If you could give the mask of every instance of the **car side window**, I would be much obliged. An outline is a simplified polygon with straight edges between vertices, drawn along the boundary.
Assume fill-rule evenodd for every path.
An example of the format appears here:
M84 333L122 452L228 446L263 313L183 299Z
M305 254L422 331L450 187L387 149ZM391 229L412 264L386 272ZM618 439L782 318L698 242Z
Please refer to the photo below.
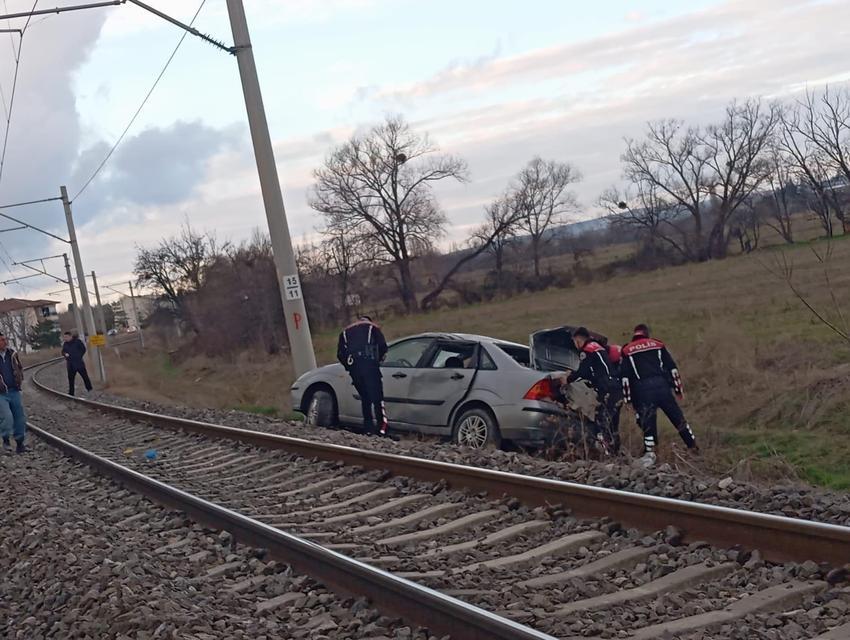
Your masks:
M408 340L393 344L389 347L385 358L381 365L385 367L404 368L411 368L416 367L424 354L433 343L433 339L429 338L421 338Z
M431 368L469 369L475 367L475 344L458 343L447 343L445 344L439 344L431 357L426 367Z
M486 371L490 371L497 370L497 366L491 357L483 346L480 350L479 370Z

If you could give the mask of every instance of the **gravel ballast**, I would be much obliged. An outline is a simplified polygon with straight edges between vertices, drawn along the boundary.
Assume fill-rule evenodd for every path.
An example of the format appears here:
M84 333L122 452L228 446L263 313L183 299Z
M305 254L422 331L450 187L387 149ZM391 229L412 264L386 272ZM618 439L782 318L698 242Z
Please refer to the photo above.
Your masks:
M166 510L95 475L89 469L71 462L37 439L31 438L31 452L22 456L0 455L0 500L4 506L0 532L0 637L20 640L94 638L139 639L179 638L183 640L301 638L370 638L436 640L425 631L411 627L397 619L385 617L366 602L338 597L308 577L294 574L290 568L265 557L264 551L231 543L230 534L198 527L180 513Z
M710 477L677 470L668 465L660 465L657 469L646 470L625 461L600 462L594 461L551 461L522 452L493 450L479 451L461 448L432 439L422 441L412 436L402 436L399 442L337 429L311 429L298 422L288 422L242 412L167 406L133 400L96 391L90 398L126 407L218 424L392 453L529 475L550 478L685 500L850 526L850 493L823 490L796 484L761 486L737 482L729 478ZM64 368L53 366L42 370L38 375L40 380L54 388L64 389Z

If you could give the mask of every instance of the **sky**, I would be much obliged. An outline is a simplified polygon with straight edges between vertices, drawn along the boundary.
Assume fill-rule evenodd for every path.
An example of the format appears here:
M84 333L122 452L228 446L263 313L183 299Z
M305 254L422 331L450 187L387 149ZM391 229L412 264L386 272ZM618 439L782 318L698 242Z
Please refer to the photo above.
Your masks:
M472 178L465 184L441 185L436 194L450 223L443 243L462 243L471 227L481 220L484 206L504 190L512 177L535 155L575 164L584 178L575 188L584 217L598 214L594 204L603 189L620 183L623 138L640 136L648 121L673 117L700 124L716 121L730 99L792 100L807 88L850 81L850 58L845 54L850 30L850 3L845 0L616 0L488 0L244 0L291 231L297 242L314 237L320 221L306 203L314 170L334 147L392 114L400 114L446 152L466 159ZM33 18L24 36L0 33L0 87L4 122L15 90L0 188L0 211L65 236L62 204L55 201L7 210L4 205L58 196L59 185L68 185L85 267L107 285L129 280L137 246L152 246L185 224L239 243L266 225L235 58L189 35L124 140L89 187L77 195L127 125L183 33L178 28L129 4ZM62 254L68 246L35 231L0 232L0 281L28 273L12 262ZM194 25L227 45L232 41L224 0L207 0ZM3 297L67 299L61 284L33 277L17 285L4 285ZM188 23L201 0L149 0L150 4ZM31 11L34 0L3 0L3 12ZM45 261L50 272L63 276L61 259ZM54 0L41 8L79 4L76 0ZM22 28L26 20L16 19L1 27ZM0 229L17 226L5 220Z

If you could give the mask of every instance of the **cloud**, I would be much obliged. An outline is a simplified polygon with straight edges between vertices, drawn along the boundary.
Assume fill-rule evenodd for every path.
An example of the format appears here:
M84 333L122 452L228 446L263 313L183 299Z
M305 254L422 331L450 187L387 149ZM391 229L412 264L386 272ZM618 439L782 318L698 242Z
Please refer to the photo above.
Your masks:
M691 71L712 68L746 67L755 60L772 56L793 57L801 51L835 53L838 42L846 40L846 32L837 29L830 33L822 27L829 24L845 24L850 18L850 4L843 2L815 2L808 0L749 0L745 2L728 1L718 6L651 23L642 23L634 27L565 45L545 48L508 57L486 56L468 63L454 64L430 77L408 85L359 92L356 97L380 102L403 103L455 93L470 93L555 79L568 79L581 74L606 75L610 70L625 69L618 79L627 78L626 86L647 80L658 85L681 76L684 61L689 63ZM843 65L843 57L837 56L836 64Z
M335 105L348 94L350 111L361 118L340 118L341 127L299 131L274 142L292 236L297 239L311 233L319 221L306 202L314 170L332 147L382 118L385 113L403 112L417 130L429 133L444 151L467 159L473 176L470 184L441 184L436 192L451 224L446 242L462 242L464 231L481 219L483 205L503 190L515 173L535 154L576 164L586 178L576 188L588 214L601 190L619 180L623 136L640 136L647 120L676 116L698 124L715 120L730 99L758 95L783 98L828 79L834 82L849 77L845 53L850 18L850 3L795 0L749 0L725 3L660 21L648 14L619 31L566 44L508 55L483 49L481 55L455 60L450 42L433 54L445 56L436 73L405 84L381 85L381 73L373 72L354 55L344 61L341 74L317 82L314 94ZM201 122L166 123L131 136L78 204L86 261L96 270L126 275L132 262L133 243L152 244L176 231L186 217L199 228L218 231L219 237L240 240L255 227L267 227L247 129L214 128ZM80 183L106 150L106 143L94 143L77 156L79 133L70 80L74 72L45 68L46 78L60 78L67 88L41 105L42 116L62 121L33 142L21 183L59 185L76 159L77 173L69 186ZM260 0L249 5L249 16L264 14L263 28L284 21L330 19L332 12L369 11L369 0L302 1ZM56 53L51 64L62 67L64 54L79 68L75 55ZM53 177L36 180L42 164ZM178 5L181 12L194 10L191 2ZM43 97L32 94L35 106Z
M206 166L211 158L224 150L238 149L245 134L244 127L237 125L222 130L205 125L199 121L189 122L178 121L165 127L150 128L124 140L103 170L89 187L95 195L85 203L94 215L107 205L128 204L155 206L179 202L190 196L205 176ZM100 141L82 152L78 161L75 182L81 187L108 152L109 144Z

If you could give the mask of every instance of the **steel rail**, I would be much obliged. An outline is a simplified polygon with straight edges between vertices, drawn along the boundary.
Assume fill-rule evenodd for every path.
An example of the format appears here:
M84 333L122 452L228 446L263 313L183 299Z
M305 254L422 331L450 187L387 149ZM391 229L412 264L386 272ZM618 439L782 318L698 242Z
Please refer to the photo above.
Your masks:
M33 381L42 390L62 398L71 399L102 412L114 414L132 420L217 438L237 441L254 446L283 450L308 458L337 461L366 468L387 470L394 474L429 481L444 481L454 488L483 491L495 497L510 495L531 506L562 504L579 517L598 518L607 517L625 526L651 532L673 525L682 532L685 541L706 541L717 547L740 546L747 549L758 549L767 560L778 562L803 562L807 560L839 566L850 562L850 527L612 489L374 451L243 429L148 412L70 396L45 385L34 377Z
M350 595L368 597L379 611L392 613L427 628L438 635L451 634L453 638L475 640L555 640L553 637L333 551L188 493L90 452L47 431L29 423L32 432L71 458L84 463L122 486L160 503L184 512L196 521L214 528L228 530L239 542L267 549L272 557L290 564L298 572L311 576L335 592Z

